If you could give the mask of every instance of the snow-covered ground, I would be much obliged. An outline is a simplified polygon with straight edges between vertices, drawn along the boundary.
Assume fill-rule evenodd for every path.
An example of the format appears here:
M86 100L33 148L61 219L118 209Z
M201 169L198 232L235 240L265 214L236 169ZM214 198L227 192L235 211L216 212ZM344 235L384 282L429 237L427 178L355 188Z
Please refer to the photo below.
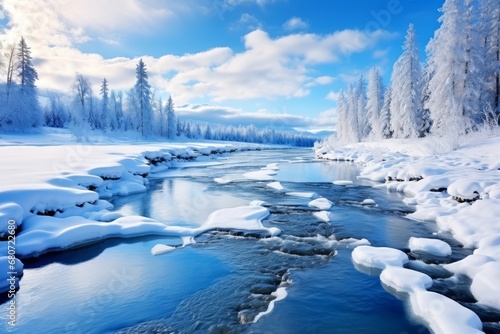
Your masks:
M355 144L340 148L333 148L325 146L316 148L316 156L321 159L353 161L363 166L360 177L380 182L377 186L404 193L406 203L415 206L416 211L408 216L415 221L435 221L435 239L410 238L408 246L412 252L422 252L436 256L447 257L451 252L449 245L439 239L442 233L451 233L464 247L474 249L473 254L458 262L441 266L455 275L467 275L472 281L470 292L480 305L500 310L500 192L500 136L496 135L487 137L471 137L456 150L447 150L448 138L432 138L413 140L388 140ZM394 268L393 258L397 252L365 246L353 250L353 259L356 263L382 269L381 280L386 285L397 291L407 293L413 313L424 320L435 333L472 333L481 331L481 321L473 312L447 297L425 290L430 287L429 278L409 269L402 269L404 262L398 263Z
M217 142L132 142L106 138L85 143L76 143L66 131L48 130L42 134L10 135L0 134L0 155L2 159L0 171L0 281L4 283L13 275L13 285L18 285L18 277L22 275L22 264L17 258L36 256L44 252L69 248L113 237L125 238L151 234L176 236L188 240L205 231L216 228L248 230L274 235L280 232L276 229L265 229L260 222L268 213L267 209L260 207L235 208L232 212L214 213L203 226L191 229L167 225L144 217L123 217L119 214L108 211L112 206L105 199L117 195L126 195L146 191L148 183L147 176L151 173L160 172L177 165L186 163L193 164L214 163L214 159L224 153L246 150L260 149L260 145ZM8 291L12 284L0 284L0 291ZM167 250L160 246L153 253L160 253Z

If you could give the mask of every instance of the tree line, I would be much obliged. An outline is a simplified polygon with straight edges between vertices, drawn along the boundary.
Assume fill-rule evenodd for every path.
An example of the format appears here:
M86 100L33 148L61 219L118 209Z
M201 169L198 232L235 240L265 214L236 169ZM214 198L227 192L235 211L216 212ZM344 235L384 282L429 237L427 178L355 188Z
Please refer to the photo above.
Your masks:
M465 134L476 130L484 124L496 126L500 125L500 110L499 106L500 86L500 0L446 0L441 10L440 26L426 48L427 59L425 65L421 63L417 44L415 27L410 24L403 47L403 52L394 64L389 86L385 89L378 68L372 68L369 75L368 82L361 76L355 84L349 84L346 91L342 90L338 93L337 106L338 115L336 137L341 144L357 142L368 139L399 138L412 138L423 137L431 133L442 136L449 134Z
M40 104L36 83L38 75L33 65L30 49L27 45L25 39L21 38L20 44L7 47L5 53L6 62L0 64L7 69L7 80L4 89L0 89L0 131L11 132L25 132L44 126L59 128L71 128L74 134L81 140L90 136L96 131L108 134L114 132L137 134L144 138L162 138L173 140L179 138L236 141L311 147L318 138L311 135L282 130L267 129L261 130L252 125L238 127L218 125L212 129L209 124L200 124L188 121L183 121L176 115L172 95L164 103L161 97L156 98L154 90L149 83L146 65L141 58L136 67L136 81L134 86L126 92L111 90L107 79L103 77L98 96L94 94L90 80L81 73L77 73L71 86L71 102L68 103L62 95L55 92L48 92L48 101L43 108Z

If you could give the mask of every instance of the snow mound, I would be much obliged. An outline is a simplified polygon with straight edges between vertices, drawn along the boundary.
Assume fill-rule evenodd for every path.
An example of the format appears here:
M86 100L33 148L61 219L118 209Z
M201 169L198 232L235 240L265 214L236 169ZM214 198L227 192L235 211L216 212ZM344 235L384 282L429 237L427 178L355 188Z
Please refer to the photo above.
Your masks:
M266 185L269 187L277 190L282 190L284 189L280 182L273 182Z
M315 207L321 210L328 210L332 207L333 203L327 199L325 198L319 198L309 202L308 206L311 207Z
M413 313L427 323L433 333L440 334L467 334L482 333L482 323L480 319L475 313L454 301L440 294L423 290L418 290L410 294L410 304Z
M106 238L115 237L127 238L145 235L178 235L180 231L173 230L169 230L166 225L162 224L151 219L135 216L124 217L108 223L98 222L77 216L65 218L60 218L41 216L36 216L26 219L23 225L23 230L17 235L17 247L16 252L19 257L37 256L48 251L66 249L98 241Z
M278 173L274 170L266 169L260 169L262 170L251 172L249 172L242 175L247 179L259 181L266 181L273 180L273 176L277 174Z
M471 292L477 301L482 304L492 307L500 311L500 286L499 282L500 274L500 262L492 262L486 264L482 266L481 270L474 276L473 281L471 287Z
M352 185L353 183L353 181L347 180L335 180L337 181L333 181L334 186L335 185L342 186Z
M496 261L500 261L500 234L495 234L497 235L492 235L484 238L480 241L478 247L474 252L475 255L484 255L492 258L496 260Z
M433 282L431 278L427 275L413 270L399 267L388 266L382 272L380 276L380 280L386 285L399 292L404 292L409 293L419 289L425 290L431 287Z
M366 246L363 245L355 248L352 253L352 258L354 262L360 265L371 268L384 269L388 266L395 266L402 267L409 262L408 256L401 251L396 249L384 247L380 247Z
M270 164L269 164L265 167L261 169L265 170L271 170L275 171L280 169L279 167L279 163L272 163Z
M254 200L249 203L250 206L265 206L266 204L267 203L261 200Z
M445 242L437 239L421 238L411 237L409 241L409 247L412 252L421 252L437 256L442 256L442 257L451 255L452 251L450 246Z
M23 218L23 208L15 203L9 203L0 205L0 236L3 236L9 233L9 225L16 227L16 228L22 224Z

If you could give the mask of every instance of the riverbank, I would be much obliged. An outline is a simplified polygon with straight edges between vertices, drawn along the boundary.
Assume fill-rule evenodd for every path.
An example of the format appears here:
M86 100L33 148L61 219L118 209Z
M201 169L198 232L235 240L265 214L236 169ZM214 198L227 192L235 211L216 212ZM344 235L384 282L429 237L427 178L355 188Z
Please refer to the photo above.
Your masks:
M416 140L389 140L361 143L339 148L333 148L326 145L316 147L316 157L320 159L350 161L356 162L363 167L360 177L380 182L377 186L388 190L401 192L406 195L405 203L415 207L415 212L407 216L416 222L435 221L435 239L440 239L440 234L449 233L466 248L473 250L472 254L460 261L450 264L438 263L438 265L448 271L458 280L465 276L469 279L469 292L476 301L470 308L486 308L497 314L500 310L500 288L497 281L500 276L500 172L500 136L496 134L465 138L458 149L450 150L445 139L437 138L428 138ZM381 279L395 290L407 293L414 315L423 318L435 332L445 333L447 328L456 333L457 327L454 321L466 308L446 297L438 296L420 286L416 286L403 288L391 279L391 266L384 259L384 251L363 248L354 254L364 263L372 263L376 260L384 263L378 268L387 270L382 271ZM480 321L473 320L473 327L459 327L463 333L481 329ZM418 249L424 252L431 253L431 246ZM433 302L444 307L430 307L429 302ZM414 276L414 272L408 272L409 277ZM498 330L498 323L491 325ZM412 250L412 242L407 246Z
M148 175L165 171L180 164L200 165L216 163L216 159L229 153L263 149L262 145L219 142L164 142L122 141L118 139L98 138L86 143L75 142L67 132L52 130L48 133L28 135L0 135L0 155L2 159L0 176L0 292L15 291L23 272L23 266L19 259L36 256L49 251L72 248L108 238L126 238L147 235L191 236L202 232L175 227L170 227L148 218L136 216L125 216L110 212L112 205L106 200L115 196L125 196L146 191L149 183Z

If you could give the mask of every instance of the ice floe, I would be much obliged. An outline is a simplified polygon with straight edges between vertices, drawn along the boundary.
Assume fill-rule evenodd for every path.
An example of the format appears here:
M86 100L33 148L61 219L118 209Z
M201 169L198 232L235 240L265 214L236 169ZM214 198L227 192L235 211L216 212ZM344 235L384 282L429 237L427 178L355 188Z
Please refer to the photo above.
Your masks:
M314 216L322 221L326 222L330 222L331 221L330 212L326 211L322 211L318 212L314 212L313 214Z
M407 255L403 252L399 250L391 248L385 247L359 246L354 249L352 253L352 258L354 262L365 267L371 268L384 269L388 266L397 266L401 267L405 265L409 260Z
M411 237L409 241L409 247L412 252L421 252L437 256L445 257L451 255L452 251L450 245L443 241L442 240L426 238L421 238Z
M156 244L151 250L152 255L159 255L170 252L175 249L175 247L163 244Z
M284 188L281 184L280 182L270 182L272 183L268 183L267 186L276 190L283 190Z
M315 207L321 210L328 210L332 207L333 203L329 200L325 198L318 198L308 203L308 206L313 207Z
M337 180L332 182L334 183L332 184L340 186L345 186L352 185L353 183L353 181L347 180Z
M314 198L318 196L316 193L312 192L287 192L286 195L293 196L293 197L310 198Z

